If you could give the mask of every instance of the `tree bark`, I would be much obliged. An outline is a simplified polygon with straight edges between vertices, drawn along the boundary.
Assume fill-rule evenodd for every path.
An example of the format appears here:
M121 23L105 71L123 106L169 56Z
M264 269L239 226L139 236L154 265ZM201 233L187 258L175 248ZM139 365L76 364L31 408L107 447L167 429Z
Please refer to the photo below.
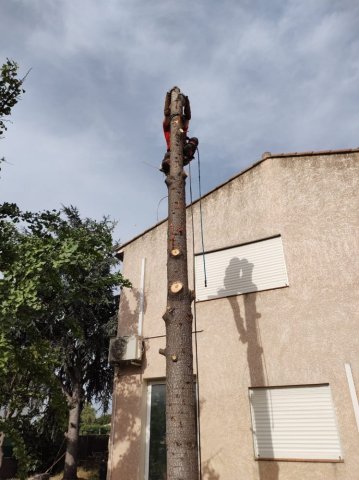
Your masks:
M71 402L69 402L69 415L68 430L66 436L67 440L64 470L63 480L77 480L78 447L79 441L79 432L81 408L81 384L75 384L73 390Z
M4 452L3 448L5 439L6 433L0 431L0 471L2 466L4 457ZM6 422L11 416L13 412L6 406L3 410L1 417L1 420ZM16 377L16 375L15 375L12 380L10 384L10 390L11 390L15 381Z
M5 438L5 434L4 432L0 432L0 470L1 470L3 459L3 446Z
M168 213L167 274L168 285L167 296L167 308L163 317L166 324L166 347L165 351L166 361L166 433L167 455L167 480L198 480L198 463L195 396L193 369L192 336L192 314L191 310L192 292L189 291L188 284L186 220L185 183L186 176L183 170L183 150L185 135L182 130L182 124L183 98L176 86L171 93L171 135L170 172L166 179L169 207Z

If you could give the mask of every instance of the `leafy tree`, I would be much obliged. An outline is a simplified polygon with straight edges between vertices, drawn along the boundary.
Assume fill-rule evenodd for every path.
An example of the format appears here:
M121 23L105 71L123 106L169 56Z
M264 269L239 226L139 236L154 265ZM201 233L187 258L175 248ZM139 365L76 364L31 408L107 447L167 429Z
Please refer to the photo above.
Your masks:
M18 102L22 93L26 93L23 87L23 83L27 75L27 74L22 79L18 78L18 64L11 60L7 59L5 63L0 68L0 138L7 129L6 122L10 120L7 118L11 115L12 109ZM0 171L1 169L1 163L6 160L2 157L0 160Z
M100 425L101 425L105 426L110 424L111 423L111 419L112 415L109 413L108 413L101 415L102 416L96 418L95 423L95 424Z
M60 410L59 406L63 401L60 388L55 380L53 372L59 362L59 350L53 346L53 342L40 333L40 324L37 317L40 312L36 300L36 287L39 283L38 266L39 259L32 253L39 250L39 241L27 231L21 232L15 226L20 220L24 221L32 215L22 214L16 206L11 204L5 204L0 207L0 271L3 277L0 282L0 321L1 325L0 346L0 382L2 386L0 390L0 465L2 458L2 444L6 434L14 446L13 451L19 463L19 476L25 478L27 471L37 468L36 456L29 451L30 443L26 444L24 437L29 425L34 428L40 424L47 411L52 408L56 413Z
M48 378L48 371L52 371L52 379L56 381L67 403L68 411L67 447L65 460L64 479L76 479L80 415L85 402L94 399L107 407L112 388L112 372L107 362L109 336L112 332L117 305L114 293L115 286L131 286L115 268L117 260L112 255L112 237L113 223L106 218L100 221L81 218L75 207L64 208L62 212L22 213L14 204L4 204L0 209L0 241L5 240L0 256L0 269L3 273L3 278L0 282L0 314L5 326L6 345L11 344L11 330L15 324L16 331L25 336L27 342L37 351L39 339L44 342L42 359L46 366L46 372L37 377L48 387L51 383ZM47 392L47 404L51 405L52 387ZM15 241L5 241L12 237Z
M8 129L5 123L7 121L6 117L10 117L12 109L18 102L22 93L26 91L22 88L25 77L21 79L18 78L18 64L11 60L7 59L5 63L1 66L0 73L0 136Z
M90 403L86 403L83 408L81 415L81 424L85 424L87 425L94 424L96 420L96 413L95 409Z
M96 411L94 407L88 403L84 407L81 414L81 421L80 434L84 435L91 434L107 434L110 432L111 414L104 414L96 418Z

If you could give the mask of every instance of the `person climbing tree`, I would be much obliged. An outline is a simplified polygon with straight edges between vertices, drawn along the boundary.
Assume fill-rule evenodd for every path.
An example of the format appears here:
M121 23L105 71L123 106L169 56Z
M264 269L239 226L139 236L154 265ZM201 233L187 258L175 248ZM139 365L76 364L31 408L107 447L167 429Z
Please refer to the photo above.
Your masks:
M171 95L172 89L166 93L164 111L163 130L167 148L167 150L164 156L160 170L167 175L168 175L170 167L170 141L171 135L170 126L171 118L170 109ZM198 145L198 140L196 137L190 138L186 137L186 141L183 152L184 154L184 165L187 165L193 158ZM187 96L183 96L184 100L184 103L182 115L183 133L187 134L188 129L191 118L191 109L189 100Z
M198 138L194 137L190 138L186 137L186 142L184 146L183 152L184 154L183 162L184 166L188 165L189 162L193 159L198 146Z

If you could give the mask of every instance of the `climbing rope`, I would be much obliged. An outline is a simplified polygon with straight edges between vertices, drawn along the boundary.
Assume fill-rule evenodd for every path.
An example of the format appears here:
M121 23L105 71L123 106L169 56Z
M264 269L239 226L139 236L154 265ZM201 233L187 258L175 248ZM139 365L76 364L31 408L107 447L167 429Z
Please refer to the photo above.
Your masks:
M55 461L54 462L44 473L46 474L50 472L51 472L52 468L65 456L66 452L66 450L59 458L58 456L65 442L66 438L64 438L58 451L55 457Z
M196 374L196 393L197 415L198 441L198 447L199 479L202 480L202 464L201 441L200 405L199 371L198 352L197 325L197 319L196 302L194 301L193 315L194 323L195 352ZM192 265L193 282L193 286L195 289L195 254L194 256L195 248L194 225L193 203L192 184L191 163L189 163L190 191L191 213L192 237L193 267ZM201 224L201 234L203 254L204 256L203 228L201 207L200 206ZM205 286L207 286L206 277L206 272L205 275ZM200 173L199 175L199 184L200 182ZM200 164L199 166L199 172L200 170ZM205 269L205 263L204 266Z
M200 163L200 159L199 150L197 146L198 166L198 176L199 194L199 198L200 220L201 233L202 253L203 262L204 276L204 284L206 288L207 286L207 279L206 266L204 248L203 224L202 202L201 197L202 197L201 190L201 180ZM192 203L192 198L191 201Z
M157 207L157 224L159 221L159 208L162 201L166 198L168 198L168 195L167 195L163 197L159 200Z

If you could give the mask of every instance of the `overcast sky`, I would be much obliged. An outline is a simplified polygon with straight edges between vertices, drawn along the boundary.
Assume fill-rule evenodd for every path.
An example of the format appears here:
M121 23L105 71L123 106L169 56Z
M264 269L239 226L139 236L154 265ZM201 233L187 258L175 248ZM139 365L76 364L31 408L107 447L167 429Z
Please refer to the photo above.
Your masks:
M126 241L166 216L166 200L159 202L167 193L163 175L158 170L165 148L161 125L165 92L175 84L191 99L192 119L189 132L200 139L202 193L206 192L260 158L265 150L273 153L358 147L359 82L359 0L104 0L0 0L1 64L8 57L17 61L23 74L31 68L21 102L15 107L6 137L0 141L0 156L5 156L9 164L3 166L0 183L0 201L16 202L24 209L34 210L60 208L61 204L78 206L82 215L98 218L105 214L118 221L115 238ZM197 196L197 178L193 189Z

